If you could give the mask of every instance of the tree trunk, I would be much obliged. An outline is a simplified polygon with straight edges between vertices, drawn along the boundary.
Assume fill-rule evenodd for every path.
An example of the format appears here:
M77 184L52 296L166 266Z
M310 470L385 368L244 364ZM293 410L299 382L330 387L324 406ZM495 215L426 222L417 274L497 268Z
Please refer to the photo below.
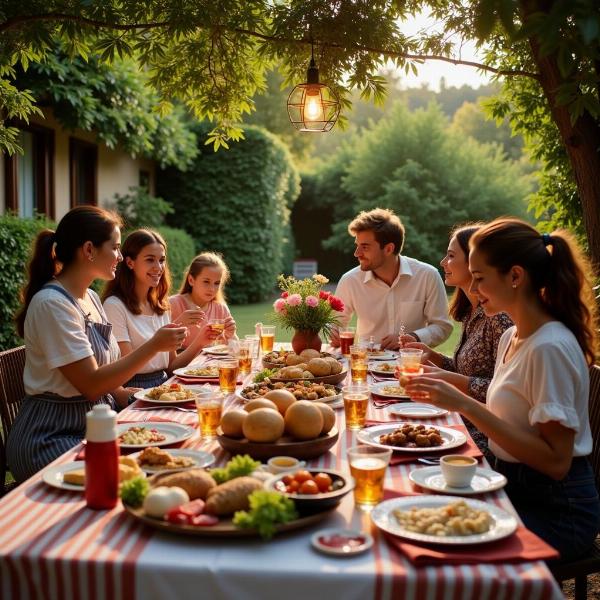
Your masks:
M590 257L597 272L600 267L600 126L586 110L572 125L568 106L557 106L556 97L559 86L566 81L560 73L555 52L542 56L538 39L532 36L529 40L533 58L540 74L540 83L548 101L552 116L557 126L568 155L575 179L582 208L583 219L587 235ZM538 0L521 0L524 22L535 12L549 12L545 2Z

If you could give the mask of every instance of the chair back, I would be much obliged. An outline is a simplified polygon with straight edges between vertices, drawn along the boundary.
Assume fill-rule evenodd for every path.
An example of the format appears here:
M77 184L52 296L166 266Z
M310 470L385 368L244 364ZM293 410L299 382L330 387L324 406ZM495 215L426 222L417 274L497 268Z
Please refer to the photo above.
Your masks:
M589 458L595 475L597 489L600 490L600 366L594 364L590 369L590 384L589 407L589 416L591 431L593 439L593 448L592 453Z

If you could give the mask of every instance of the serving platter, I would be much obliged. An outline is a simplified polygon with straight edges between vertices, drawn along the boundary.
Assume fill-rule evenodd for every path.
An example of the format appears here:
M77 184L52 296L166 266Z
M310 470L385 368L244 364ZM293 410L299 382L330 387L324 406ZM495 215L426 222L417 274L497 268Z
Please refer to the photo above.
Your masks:
M464 545L485 543L502 539L514 533L517 527L517 521L515 517L493 504L473 499L468 499L452 496L423 495L419 496L395 498L380 503L371 511L371 519L378 528L392 535L414 541L428 543L448 545ZM412 509L431 508L438 508L444 506L454 501L465 501L472 509L488 511L493 521L491 529L484 533L464 536L437 536L410 531L402 527L392 512L398 510L408 511Z
M358 441L365 444L380 448L391 449L395 452L428 453L447 450L461 446L467 441L466 435L460 431L448 427L434 426L439 431L443 441L442 445L438 446L420 447L410 447L396 446L380 443L379 439L381 435L388 434L401 427L406 424L401 422L394 422L394 423L379 425L366 428L359 431L357 435Z
M193 427L173 422L162 422L142 421L138 423L123 423L117 424L117 437L124 433L129 429L133 427L155 430L159 433L165 436L165 440L138 444L128 444L120 442L120 448L129 449L142 449L153 446L158 447L166 446L181 442L193 436L196 431Z
M265 443L251 442L244 438L232 438L224 435L220 427L217 431L217 440L221 447L233 455L242 454L247 454L255 459L262 460L277 456L289 456L300 459L312 459L325 453L335 444L339 436L338 428L334 427L328 433L315 439L303 441L295 440L288 436L284 436L272 443Z
M285 357L289 354L293 353L296 354L291 350L272 351L264 355L262 359L262 363L264 368L275 369L285 367L287 363L280 361L275 360L281 356ZM328 352L321 352L320 355L321 358L330 357L340 360L341 356L336 356Z
M269 377L270 381L275 382L282 382L286 383L290 382L307 381L318 383L326 383L334 385L343 382L346 378L348 373L348 369L344 369L340 373L323 376L315 376L309 379L302 378L292 379L288 379L273 377Z
M279 389L283 389L269 386L268 384L260 383L245 387L240 390L236 390L235 395L244 403L248 402L252 399L259 399L257 398L248 398L244 392L250 388L255 391L264 387L268 387L270 390ZM310 401L321 402L331 404L336 403L342 400L342 395L341 388L334 385L332 391L335 391L335 395L322 397ZM287 383L293 384L296 382L287 380ZM309 381L312 383L319 383L312 380ZM264 395L260 395L260 397L264 397Z
M507 481L505 476L495 471L485 468L477 467L475 474L471 483L468 487L452 487L447 484L442 474L440 466L432 466L415 469L409 473L410 480L417 485L425 489L447 494L460 495L472 495L486 493L500 489L506 485Z

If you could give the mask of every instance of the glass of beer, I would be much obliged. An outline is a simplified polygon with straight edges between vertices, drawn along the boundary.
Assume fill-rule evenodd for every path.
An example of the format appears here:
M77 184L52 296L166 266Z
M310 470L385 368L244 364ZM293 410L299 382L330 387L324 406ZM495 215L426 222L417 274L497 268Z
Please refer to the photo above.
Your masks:
M195 400L198 414L200 435L204 438L210 439L216 436L218 427L221 419L223 402L224 398L223 394L216 390L209 392L199 394Z
M365 385L360 385L355 384L343 387L342 392L346 423L347 428L353 430L361 429L365 425L369 396L369 388Z
M355 327L347 327L340 329L339 335L340 337L340 348L342 355L347 357L350 356L350 347L354 344L356 329Z
M224 393L231 393L235 391L237 383L237 379L239 372L239 359L228 359L218 362L219 376L219 382L220 390Z
M351 473L355 481L354 496L355 503L358 508L368 510L383 500L385 473L392 454L392 449L383 449L370 446L363 445L348 448L348 460Z
M219 340L222 339L224 340L224 336L225 320L216 318L209 320L208 324L212 330L219 333L219 335L214 341L215 346Z
M240 340L238 343L237 355L239 362L239 369L242 374L246 375L251 372L252 364L251 343L247 340Z
M273 351L275 334L275 326L262 326L260 338L261 350L265 353Z
M350 365L352 382L359 383L366 383L368 366L368 355L367 348L363 345L350 345Z

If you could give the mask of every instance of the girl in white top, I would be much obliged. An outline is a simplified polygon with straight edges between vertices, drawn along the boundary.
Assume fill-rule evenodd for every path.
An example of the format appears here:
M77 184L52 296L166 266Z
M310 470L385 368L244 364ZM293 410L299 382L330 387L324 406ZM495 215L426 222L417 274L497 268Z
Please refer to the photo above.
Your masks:
M589 268L571 235L566 230L540 235L531 225L516 219L496 219L482 228L471 238L469 264L473 279L471 288L488 316L506 311L516 325L503 334L499 344L495 372L487 393L487 405L481 404L448 383L423 375L405 382L408 393L414 396L427 393L432 404L460 412L489 437L489 446L496 457L493 466L508 477L507 492L526 526L559 550L562 560L571 560L587 553L600 529L600 505L588 456L592 449L592 436L588 419L589 367L594 362L596 346L596 315Z
M167 244L157 232L141 228L129 234L121 249L124 261L118 266L115 279L109 282L103 294L105 311L113 327L113 331L122 355L127 355L150 339L158 329L170 323L171 319L167 295L170 285L170 276L166 259ZM204 323L204 314L195 309L188 322L201 323L198 336L189 347L178 355L175 351L159 353L146 363L128 383L129 386L146 388L158 386L168 378L167 373L176 368L187 365L205 345L209 344L216 337L216 333Z

